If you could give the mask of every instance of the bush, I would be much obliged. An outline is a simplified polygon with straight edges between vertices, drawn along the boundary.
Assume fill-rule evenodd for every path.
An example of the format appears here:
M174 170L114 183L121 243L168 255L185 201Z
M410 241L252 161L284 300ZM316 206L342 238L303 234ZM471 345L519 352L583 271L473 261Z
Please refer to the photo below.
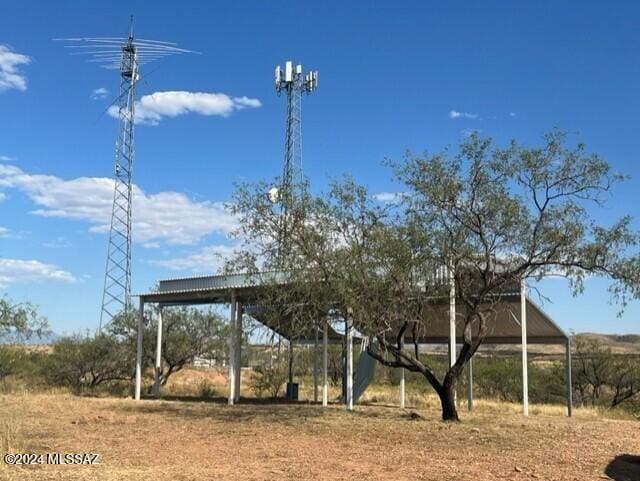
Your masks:
M283 385L287 380L287 372L282 363L276 363L271 367L258 367L254 369L254 374L249 381L250 387L255 396L260 398L265 396L273 398L277 398Z
M506 402L522 402L522 359L518 356L502 357L474 357L474 391L481 397L493 398ZM530 361L528 367L529 389L529 402L550 404L557 403L561 404L565 403L566 389L564 375L565 370L563 362L556 361L542 365Z
M27 357L23 349L17 348L13 346L0 345L0 381L2 381L8 376L14 374L20 370L20 367L24 365Z
M88 388L92 389L104 383L133 379L134 362L131 351L125 343L105 334L99 334L93 338L76 336L64 338L55 343L53 351L42 367L42 373L44 377L50 384L69 387L76 393Z
M210 385L208 381L204 380L200 383L199 390L199 392L200 398L205 399L210 399L214 398L216 393L214 388Z
M497 399L506 402L520 402L522 398L522 382L521 363L516 357L490 357L488 358L474 358L474 388L479 396Z
M529 395L531 402L535 403L554 404L566 404L566 396L565 365L563 361L556 361L548 366L542 366L535 364L530 364L529 369Z

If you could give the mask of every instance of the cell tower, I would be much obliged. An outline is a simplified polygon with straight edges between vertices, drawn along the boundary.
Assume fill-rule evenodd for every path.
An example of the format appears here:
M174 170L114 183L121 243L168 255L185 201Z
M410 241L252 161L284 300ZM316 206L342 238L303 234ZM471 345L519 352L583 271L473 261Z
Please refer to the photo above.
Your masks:
M287 97L287 105L284 162L280 189L270 191L271 200L279 200L281 207L281 220L279 244L280 256L288 250L288 230L292 215L296 215L297 204L303 196L304 182L302 167L301 114L301 96L303 92L309 94L318 87L318 72L314 71L303 74L301 64L294 65L292 61L287 61L283 70L279 65L275 69L275 89L279 96L284 91Z
M127 314L131 309L130 297L131 293L132 186L132 179L134 155L134 137L136 86L140 78L140 67L148 63L172 55L191 52L177 47L175 43L153 40L133 38L133 18L131 18L131 25L128 37L97 37L58 39L72 43L64 47L73 49L72 55L89 55L88 62L97 63L108 69L119 69L120 73L119 95L116 101L119 122L115 153L114 182L114 191L100 320L100 328L119 314Z

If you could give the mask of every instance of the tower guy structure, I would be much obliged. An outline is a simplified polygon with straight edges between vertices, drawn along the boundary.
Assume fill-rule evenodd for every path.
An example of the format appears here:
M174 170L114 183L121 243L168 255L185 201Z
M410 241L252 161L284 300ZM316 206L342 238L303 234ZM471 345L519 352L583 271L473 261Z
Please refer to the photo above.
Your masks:
M98 38L94 37L59 39L69 43L66 47L73 50L71 54L88 56L88 62L95 62L108 69L118 69L120 74L119 95L108 111L118 118L118 132L115 151L114 174L114 189L100 319L100 328L118 315L127 314L131 309L130 297L131 293L131 267L132 219L134 145L135 108L136 104L136 86L141 77L139 71L143 65L170 55L191 52L177 47L175 43L153 40L133 38L133 19L131 25L128 37L114 37Z
M288 250L288 242L290 223L295 221L296 216L300 216L302 212L298 211L299 203L303 197L305 184L302 167L301 107L301 99L302 93L310 94L318 87L318 71L313 71L303 74L302 66L291 61L286 61L284 69L278 65L275 69L275 88L278 95L285 92L287 101L284 162L281 183L277 196L281 206L281 222L278 242L281 256Z

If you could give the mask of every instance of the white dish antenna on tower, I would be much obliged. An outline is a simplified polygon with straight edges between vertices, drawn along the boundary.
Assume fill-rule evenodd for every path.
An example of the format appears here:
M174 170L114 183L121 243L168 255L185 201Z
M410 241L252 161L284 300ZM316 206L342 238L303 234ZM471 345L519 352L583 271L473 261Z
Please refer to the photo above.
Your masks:
M277 203L280 199L280 192L278 187L272 187L268 192L268 198L271 203Z

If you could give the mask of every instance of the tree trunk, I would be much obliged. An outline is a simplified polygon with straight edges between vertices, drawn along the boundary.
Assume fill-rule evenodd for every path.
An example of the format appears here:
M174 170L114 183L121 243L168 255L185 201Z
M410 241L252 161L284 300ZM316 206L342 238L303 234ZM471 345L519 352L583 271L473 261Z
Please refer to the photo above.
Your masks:
M442 414L442 421L459 421L459 418L455 401L455 383L447 379L438 393L441 402Z

